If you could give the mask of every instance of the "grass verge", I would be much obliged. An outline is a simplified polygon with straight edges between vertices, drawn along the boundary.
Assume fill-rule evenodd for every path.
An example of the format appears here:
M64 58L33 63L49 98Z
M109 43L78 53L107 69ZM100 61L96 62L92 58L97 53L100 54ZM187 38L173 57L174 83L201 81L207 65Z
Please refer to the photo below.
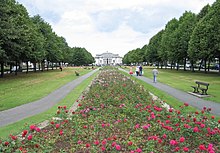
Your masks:
M12 134L15 135L22 131L22 129L26 129L32 124L38 124L44 121L52 118L55 114L58 106L62 106L66 105L69 109L73 104L79 97L82 93L88 86L98 73L99 72L97 72L92 75L92 76L85 80L78 86L73 90L62 100L47 111L43 113L33 116L17 122L13 124L8 125L0 128L0 139L7 139L11 133Z
M22 73L17 76L10 76L3 78L0 79L0 111L6 110L11 108L31 102L40 99L44 97L53 91L59 88L65 84L77 78L77 77L73 71L77 71L81 74L79 75L83 75L91 71L92 70L76 67L69 67L71 68L66 68L62 71L58 70L53 70L41 72L31 72L27 74L23 73Z

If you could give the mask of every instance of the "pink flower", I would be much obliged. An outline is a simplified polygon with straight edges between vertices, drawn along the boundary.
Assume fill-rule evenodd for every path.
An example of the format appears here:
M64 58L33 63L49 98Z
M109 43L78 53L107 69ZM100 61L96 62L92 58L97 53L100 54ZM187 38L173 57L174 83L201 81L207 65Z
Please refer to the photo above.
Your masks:
M146 130L149 128L150 124L142 126L143 129Z
M205 127L205 124L201 124L200 127L203 128Z
M140 124L136 124L135 126L135 130L136 129L140 127Z
M176 145L178 143L174 140L170 140L170 144L172 145Z
M77 143L80 144L83 142L80 140L79 139Z
M167 137L165 133L163 136L164 139Z
M56 124L55 128L56 126L57 130L60 126L60 124Z
M103 145L101 148L102 151L105 151L106 149Z
M60 130L59 134L60 136L63 135L63 130Z
M185 141L185 138L183 137L182 136L179 140L181 143Z
M112 142L112 147L116 146L116 142Z
M32 135L28 135L27 139L30 140L32 140Z
M30 129L31 131L35 130L36 125L35 127L35 125L30 125Z
M103 124L102 122L102 128L106 127L105 126L104 122Z
M199 132L199 128L198 127L194 127L193 132Z
M139 148L135 150L137 151L135 152L141 153L142 151L143 150Z
M98 139L97 141L96 139L94 142L95 145L98 145L99 143Z
M121 150L121 146L120 145L117 145L115 146L116 150L119 150L117 151Z
M128 144L130 146L134 143L131 141L129 141Z
M36 126L35 131L40 132L41 130L38 126L37 128Z
M105 138L102 142L102 145L106 145L107 141Z

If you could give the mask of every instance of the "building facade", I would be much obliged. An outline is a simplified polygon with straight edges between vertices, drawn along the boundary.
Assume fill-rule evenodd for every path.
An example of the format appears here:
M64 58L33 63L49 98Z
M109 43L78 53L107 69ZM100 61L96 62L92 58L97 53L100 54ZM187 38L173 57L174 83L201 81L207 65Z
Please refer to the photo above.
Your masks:
M121 65L122 63L122 57L121 57L117 54L112 54L114 53L105 52L107 53L98 54L96 55L95 60L96 61L95 65L101 66L108 65Z

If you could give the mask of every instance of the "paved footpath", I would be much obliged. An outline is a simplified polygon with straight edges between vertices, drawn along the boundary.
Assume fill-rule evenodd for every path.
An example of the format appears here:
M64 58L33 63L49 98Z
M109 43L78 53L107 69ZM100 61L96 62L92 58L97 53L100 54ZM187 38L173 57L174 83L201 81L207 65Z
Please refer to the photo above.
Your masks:
M159 82L155 83L152 82L154 81L150 79L143 76L139 76L133 75L135 77L151 85L156 88L165 92L174 97L180 101L184 103L188 103L190 105L199 109L200 110L202 110L204 106L208 108L211 108L211 112L212 114L220 116L220 103L217 103L210 101L205 100L201 98L199 98L190 94L186 92L175 89L169 86ZM120 69L120 70L128 73L129 72L123 69ZM159 76L158 79L159 81Z
M44 112L56 104L60 101L65 97L66 97L69 92L70 92L76 87L83 81L89 77L97 71L99 69L96 69L70 82L41 99L36 101L19 106L8 110L2 111L0 111L0 127L5 126L10 124L32 116L40 113Z

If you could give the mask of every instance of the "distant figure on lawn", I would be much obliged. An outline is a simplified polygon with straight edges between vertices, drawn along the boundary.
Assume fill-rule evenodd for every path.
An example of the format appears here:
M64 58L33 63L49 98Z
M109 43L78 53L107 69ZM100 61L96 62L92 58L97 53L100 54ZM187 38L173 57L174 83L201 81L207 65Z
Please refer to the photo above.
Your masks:
M156 83L157 81L157 77L158 73L159 73L157 69L153 69L152 71L153 75L153 82Z
M62 66L60 66L60 70L62 71Z
M137 66L136 69L136 75L139 76L139 66Z
M139 76L142 76L142 69L143 69L141 65L139 67Z
M132 75L133 75L132 65L131 67L130 65L130 69L129 74Z

